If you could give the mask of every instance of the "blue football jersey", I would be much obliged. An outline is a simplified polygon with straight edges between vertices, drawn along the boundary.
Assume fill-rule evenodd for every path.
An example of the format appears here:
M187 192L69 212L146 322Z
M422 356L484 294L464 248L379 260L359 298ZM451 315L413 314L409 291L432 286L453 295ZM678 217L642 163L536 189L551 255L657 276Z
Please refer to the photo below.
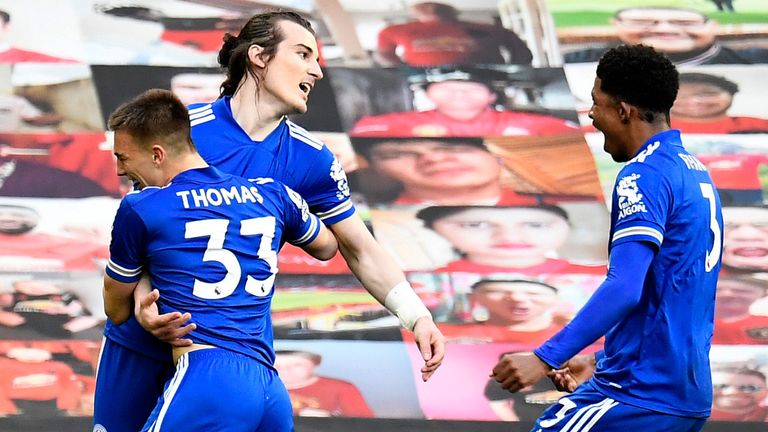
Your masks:
M215 166L224 172L250 179L268 177L281 181L300 194L308 202L311 211L320 217L327 226L348 218L354 213L354 207L350 199L350 193L346 175L340 164L328 148L304 129L285 118L269 136L261 142L253 141L235 120L231 111L229 97L224 97L210 104L189 106L192 138L201 156L211 165Z
M345 172L330 150L305 130L287 119L283 119L279 125L264 141L258 142L252 140L234 119L231 110L229 97L224 97L210 104L194 104L189 107L191 130L194 143L202 157L211 165L224 172L248 179L271 178L281 182L300 194L307 202L311 211L320 217L327 226L346 219L354 214L355 209L350 199L350 192ZM170 361L169 345L158 340L139 326L133 315L128 321L116 327L107 319L104 332L106 337L126 347L162 361Z
M610 247L629 241L643 241L653 243L658 250L646 277L640 302L622 321L609 331L605 338L605 356L599 360L594 379L595 386L607 396L623 402L661 412L690 417L707 417L713 400L709 359L710 343L713 331L715 291L722 250L722 218L719 198L705 166L683 148L678 130L670 130L653 136L635 157L618 174L612 198Z
M252 356L271 367L274 360L270 306L277 267L277 254L284 241L300 246L313 241L320 229L320 220L310 213L307 205L300 196L282 183L264 178L252 182L209 167L185 171L177 176L165 188L149 187L126 196L121 203L114 221L107 274L120 282L136 282L146 270L153 285L161 294L159 305L161 313L172 311L190 312L197 329L188 336L195 342L213 345Z

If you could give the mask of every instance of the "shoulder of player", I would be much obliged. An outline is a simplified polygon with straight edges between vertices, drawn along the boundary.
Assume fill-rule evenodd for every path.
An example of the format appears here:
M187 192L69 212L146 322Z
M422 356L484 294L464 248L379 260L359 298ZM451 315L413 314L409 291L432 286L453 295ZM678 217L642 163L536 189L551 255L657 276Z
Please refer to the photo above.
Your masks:
M214 111L214 103L197 103L189 105L187 108L189 114L190 124L194 131L196 126L207 123L216 118Z
M293 141L297 142L297 146L296 149L300 150L329 151L324 143L318 138L305 129L290 120L286 119L285 121L285 125L287 132Z

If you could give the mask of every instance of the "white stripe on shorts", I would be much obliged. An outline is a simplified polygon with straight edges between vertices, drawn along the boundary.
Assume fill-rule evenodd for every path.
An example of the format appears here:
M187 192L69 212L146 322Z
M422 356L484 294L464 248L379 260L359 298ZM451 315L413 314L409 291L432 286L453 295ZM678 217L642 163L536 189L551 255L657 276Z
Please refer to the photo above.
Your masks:
M588 405L580 409L569 421L560 432L588 432L594 425L609 409L618 404L619 403L609 398L607 398L602 401L594 404Z
M188 369L188 353L184 353L178 360L175 374L163 395L163 405L158 415L158 417L150 428L150 432L160 432L163 420L168 408L174 397L176 392L180 386Z

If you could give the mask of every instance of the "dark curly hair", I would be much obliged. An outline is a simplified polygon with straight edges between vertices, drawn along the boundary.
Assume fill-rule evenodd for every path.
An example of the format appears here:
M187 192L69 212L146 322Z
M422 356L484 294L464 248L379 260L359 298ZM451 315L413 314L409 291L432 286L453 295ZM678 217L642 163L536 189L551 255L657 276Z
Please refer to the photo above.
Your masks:
M253 44L262 46L265 62L269 61L275 54L278 44L284 40L285 36L276 24L281 21L290 21L300 25L315 35L314 31L309 21L297 13L289 11L269 11L252 16L236 36L226 32L223 39L224 43L218 54L218 63L227 70L227 79L221 84L221 96L232 96L238 88L246 73L255 79L258 87L261 77L255 73L248 58L248 50Z
M666 56L649 46L639 44L637 45L621 45L605 52L598 63L596 74L601 81L601 90L619 101L623 101L635 106L641 110L643 119L648 122L652 122L657 114L664 114L669 123L669 111L675 101L679 87L679 73L673 64Z

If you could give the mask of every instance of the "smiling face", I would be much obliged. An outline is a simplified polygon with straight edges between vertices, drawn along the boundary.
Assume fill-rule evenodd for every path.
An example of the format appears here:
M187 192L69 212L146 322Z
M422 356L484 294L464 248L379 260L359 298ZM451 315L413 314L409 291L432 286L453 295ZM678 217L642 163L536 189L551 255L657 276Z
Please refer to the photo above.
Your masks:
M118 176L124 176L134 182L138 183L139 189L148 186L162 186L164 182L162 180L162 173L159 169L153 162L153 153L137 143L129 133L123 130L119 130L114 133L114 154L116 157L116 170Z
M473 304L485 307L489 313L489 323L504 325L510 325L519 324L541 319L541 317L548 317L550 311L557 301L557 295L554 289L538 284L521 281L513 282L486 282L476 287L470 297Z
M679 89L677 98L671 110L671 115L673 116L704 120L717 118L725 115L732 103L733 99L733 95L727 91L713 84L688 82L681 82Z
M432 193L439 192L447 196L459 189L472 189L499 183L501 167L497 158L486 150L477 146L426 140L415 140L408 142L384 142L377 144L371 153L370 162L374 169L401 182L409 194L419 197L424 192Z
M723 264L733 268L746 270L761 271L768 270L768 209L744 207L724 207L723 212L724 225L723 246Z
M596 77L591 94L593 102L592 106L588 114L594 127L603 133L604 137L604 151L611 155L612 159L617 162L626 162L634 155L628 154L627 145L624 140L626 136L625 128L619 115L620 106L618 101L608 94L602 91L601 85L602 80Z
M680 53L706 48L714 44L716 23L696 11L659 8L638 8L624 10L613 20L619 39L625 44L629 45L642 44L652 46L658 50L669 54Z
M497 208L469 209L449 216L443 217L433 222L432 229L446 239L470 261L486 264L514 267L523 262L529 265L546 261L547 255L553 253L566 242L571 228L565 219L558 215L549 211L533 208Z
M309 94L317 81L324 77L318 62L319 52L315 38L310 31L298 24L287 20L281 20L277 25L285 38L278 45L274 56L267 61L259 88L259 103L271 104L281 115L306 113ZM250 49L258 49L255 45Z

